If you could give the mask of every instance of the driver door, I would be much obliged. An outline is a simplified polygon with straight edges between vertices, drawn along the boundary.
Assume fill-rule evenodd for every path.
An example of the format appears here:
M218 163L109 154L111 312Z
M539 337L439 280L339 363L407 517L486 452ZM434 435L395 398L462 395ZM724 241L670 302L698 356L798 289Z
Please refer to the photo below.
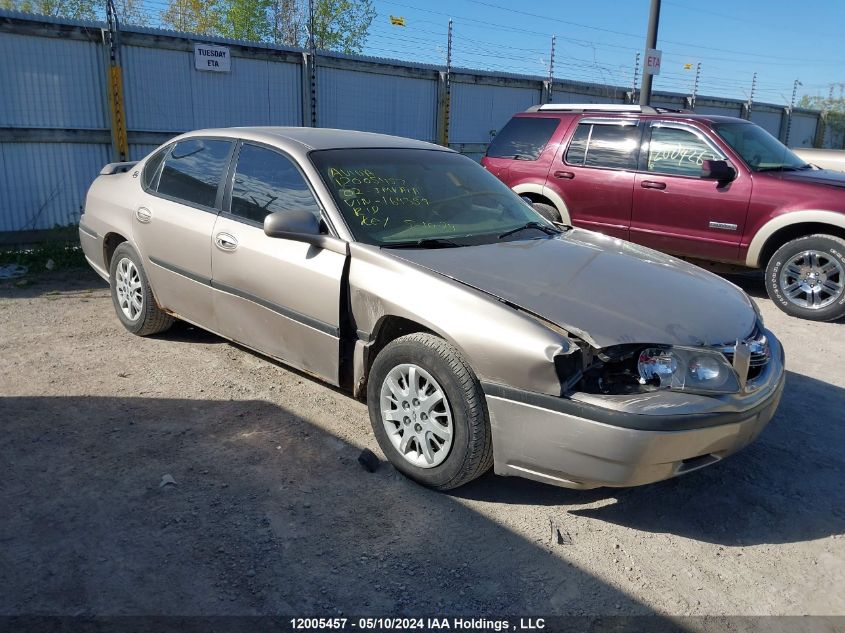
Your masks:
M268 237L263 230L263 219L270 213L305 208L320 218L321 210L306 179L293 160L275 149L243 141L237 149L233 176L224 199L223 210L214 227L212 239L212 284L220 332L231 339L286 362L333 384L339 384L339 342L341 281L346 255L300 242Z

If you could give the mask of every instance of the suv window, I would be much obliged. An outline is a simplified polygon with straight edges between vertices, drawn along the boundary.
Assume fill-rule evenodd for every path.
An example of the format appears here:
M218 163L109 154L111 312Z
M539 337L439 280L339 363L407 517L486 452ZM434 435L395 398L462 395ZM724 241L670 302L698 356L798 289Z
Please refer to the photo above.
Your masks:
M489 146L486 155L491 158L505 158L529 160L536 160L545 147L560 122L558 118L527 117L515 117L510 120L498 134L494 137Z
M310 211L319 219L320 209L303 176L291 160L276 151L245 143L239 152L232 190L231 207L230 214L262 224L267 214L296 209L304 209Z
M578 125L565 155L565 161L569 164L578 166L636 170L641 129L635 124L583 122Z
M184 201L191 204L211 207L215 206L218 187L228 166L228 162L232 141L201 139L191 139L177 143L165 161L157 189L158 193Z
M648 155L647 171L658 173L699 177L701 173L701 166L704 160L721 160L725 158L701 138L691 131L672 127L653 127L651 131L651 138Z
M155 154L146 162L142 176L143 187L150 189L155 189L155 179L164 158L170 149L170 146L169 146L160 150Z

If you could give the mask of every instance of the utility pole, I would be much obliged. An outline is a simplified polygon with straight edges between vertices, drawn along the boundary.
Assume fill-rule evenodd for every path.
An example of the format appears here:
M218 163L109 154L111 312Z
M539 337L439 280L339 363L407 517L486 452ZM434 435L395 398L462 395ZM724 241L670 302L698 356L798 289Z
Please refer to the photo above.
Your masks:
M634 70L632 87L631 96L631 102L632 104L637 102L637 89L639 74L639 69L641 53L636 53Z
M646 38L646 51L657 48L657 41L661 0L651 0L647 37ZM640 105L649 105L651 96L653 75L645 68L643 75L639 101Z
M553 82L555 49L556 36L552 34L551 44L548 80L550 84Z
M795 102L797 94L797 90L798 86L803 85L797 78L794 82L793 87L792 95L790 103L788 110L788 115L785 138L784 144L788 147L791 128L791 124Z
M757 74L758 73L754 72L752 77L752 81L749 96L746 102L745 107L744 118L749 119L750 121L752 106L753 106L754 96L756 88Z
M453 21L450 17L448 25L447 48L446 65L445 72L440 72L438 88L439 95L438 100L438 110L437 133L438 143L443 146L448 147L449 141L449 131L451 83L452 45Z
M695 107L700 78L701 68L701 62L697 63L696 72L692 93L690 100L690 109L694 111Z
M110 114L113 155L117 161L128 161L128 147L123 92L122 72L120 62L119 21L113 0L107 0L106 7L107 28L102 31L103 40L108 52L108 99Z
M316 88L317 84L316 69L316 50L315 27L315 19L314 0L309 0L308 45L310 56L310 62L308 70L309 74L310 102L310 123L311 127L317 127L317 101Z

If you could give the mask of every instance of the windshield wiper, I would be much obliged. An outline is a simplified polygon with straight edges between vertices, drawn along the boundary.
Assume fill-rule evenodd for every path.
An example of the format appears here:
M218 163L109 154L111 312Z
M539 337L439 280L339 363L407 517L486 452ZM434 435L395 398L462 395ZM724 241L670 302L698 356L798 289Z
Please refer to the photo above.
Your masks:
M548 235L557 235L561 233L559 229L534 221L530 221L522 225L499 235L497 239L502 239L523 230L532 229L540 230Z
M455 241L449 238L423 238L424 239L385 243L381 245L386 248L440 248L461 247L466 245Z

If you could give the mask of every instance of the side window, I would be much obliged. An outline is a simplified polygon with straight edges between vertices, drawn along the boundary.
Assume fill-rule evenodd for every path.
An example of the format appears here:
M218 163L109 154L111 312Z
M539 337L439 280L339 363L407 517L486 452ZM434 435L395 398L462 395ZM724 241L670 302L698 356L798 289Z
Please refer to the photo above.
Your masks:
M214 208L218 188L228 166L229 155L232 143L224 140L192 139L177 143L165 161L159 181L157 192L189 203Z
M580 123L574 134L566 153L565 158L566 162L573 165L620 169L636 169L639 149L640 129L637 125L625 124L625 125L602 123Z
M647 168L648 172L699 177L701 172L701 166L704 160L721 160L725 157L714 150L693 132L682 129L667 127L652 127L649 147Z
M491 158L504 158L530 160L536 160L544 149L559 123L559 118L533 117L514 117L505 126L493 139L490 144L486 155Z
M170 148L169 146L160 150L156 153L146 162L142 176L142 181L145 188L151 189L155 189L156 177L160 166Z
M239 154L233 182L230 213L235 216L262 223L267 214L294 209L305 209L320 217L320 209L303 176L291 160L277 152L249 144L243 144Z

